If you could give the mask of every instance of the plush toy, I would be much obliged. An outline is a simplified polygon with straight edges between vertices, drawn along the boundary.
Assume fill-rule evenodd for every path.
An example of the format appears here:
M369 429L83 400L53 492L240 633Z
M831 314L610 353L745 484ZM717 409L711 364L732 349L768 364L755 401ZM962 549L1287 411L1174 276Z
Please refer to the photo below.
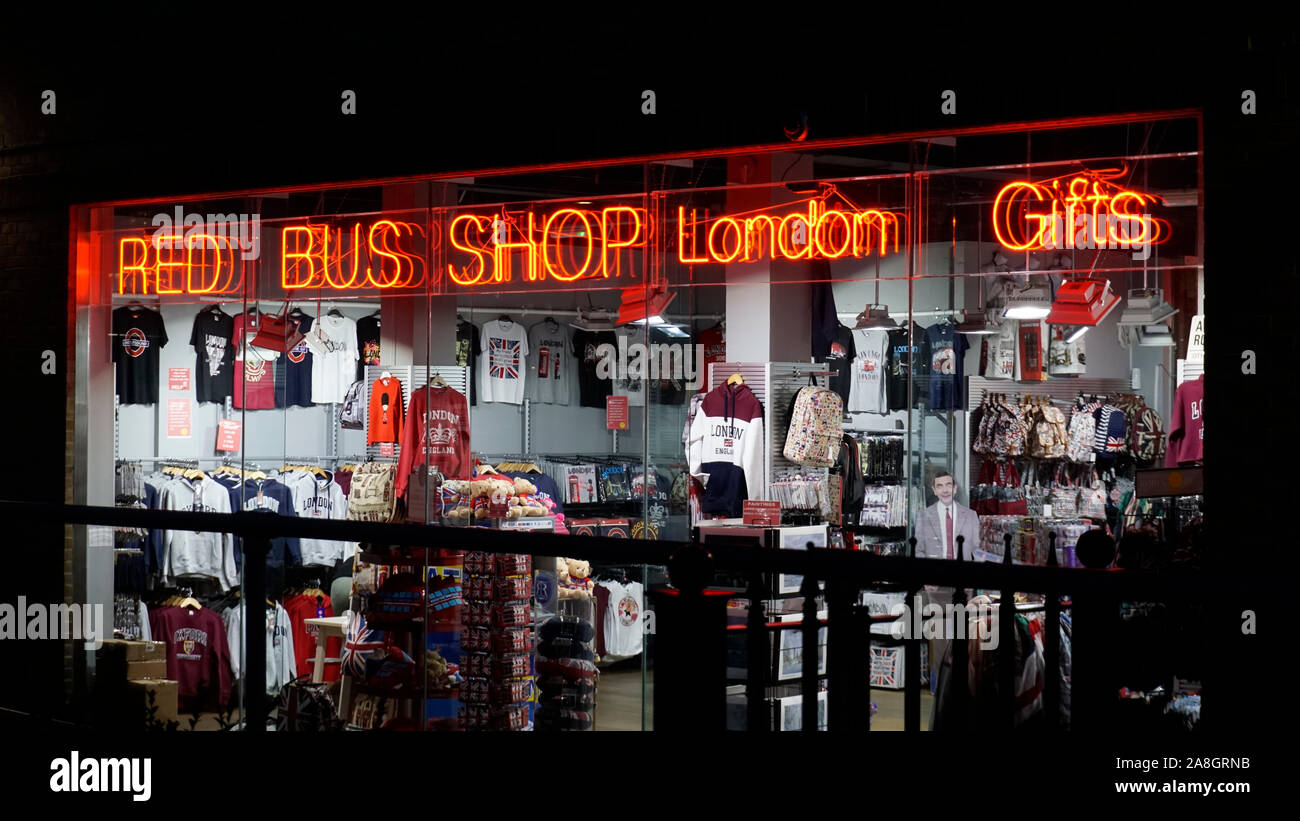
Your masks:
M568 560L558 556L555 561L556 563L556 576L558 584L561 586L568 584L569 579L568 564Z
M512 504L516 503L520 505L523 511L522 515L532 517L538 517L546 515L546 508L536 496L530 495L520 496L512 497Z
M490 494L492 485L490 479L475 479L469 483L470 487L469 496L473 499L487 498Z
M562 535L570 535L565 524L565 514L555 514L555 520L554 533Z
M568 579L566 585L560 588L560 598L590 598L593 594L593 583L590 577L590 562L583 560L565 559Z
M537 493L537 488L534 484L527 480L522 478L515 478L513 482L514 487L513 491L515 495L524 496Z

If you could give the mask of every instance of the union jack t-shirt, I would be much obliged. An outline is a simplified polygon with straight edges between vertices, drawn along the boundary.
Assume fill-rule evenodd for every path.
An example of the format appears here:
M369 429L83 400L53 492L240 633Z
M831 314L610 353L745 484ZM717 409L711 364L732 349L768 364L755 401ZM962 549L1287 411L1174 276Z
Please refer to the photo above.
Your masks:
M479 390L484 401L521 404L525 394L525 358L529 352L526 331L521 324L508 320L497 320L486 323L482 328L481 339L482 350L479 359Z

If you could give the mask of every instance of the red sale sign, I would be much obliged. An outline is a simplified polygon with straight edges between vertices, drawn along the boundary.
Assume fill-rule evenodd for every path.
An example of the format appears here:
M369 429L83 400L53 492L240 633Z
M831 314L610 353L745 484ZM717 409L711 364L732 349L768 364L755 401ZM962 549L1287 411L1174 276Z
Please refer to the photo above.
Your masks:
M606 400L606 422L608 430L627 430L629 426L629 402L627 396L608 396Z
M781 510L780 503L776 501L746 500L743 503L742 517L743 524L765 527L776 527L781 525Z
M240 444L242 429L242 422L234 420L223 420L219 421L216 450L226 452L239 452Z
M186 391L190 390L191 384L191 370L188 368L168 368L168 382L169 390L174 391Z
M167 438L191 438L191 403L189 399L167 399Z

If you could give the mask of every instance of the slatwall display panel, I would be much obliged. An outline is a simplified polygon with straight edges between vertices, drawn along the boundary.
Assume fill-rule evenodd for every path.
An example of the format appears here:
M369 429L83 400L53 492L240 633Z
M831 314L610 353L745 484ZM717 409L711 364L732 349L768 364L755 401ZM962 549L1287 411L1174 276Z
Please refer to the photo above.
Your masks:
M979 406L983 392L1008 394L1013 397L1019 395L1049 396L1053 398L1072 402L1081 393L1088 395L1109 395L1131 391L1131 378L1064 377L1052 378L1042 382L1019 382L1008 380L999 380L973 376L968 378L967 393L967 407L971 412L967 413L967 443L972 442L977 431L970 429L971 420L976 417L975 409ZM976 485L982 459L971 458L968 464L968 479L972 488Z
M370 440L368 435L370 391L375 381L386 371L402 383L403 407L409 409L412 390L423 388L434 375L441 375L448 385L468 397L469 371L468 366L366 366L365 371L363 416L367 427L365 441ZM380 444L366 444L365 454L368 459L390 458L380 456ZM400 456L400 445L394 445L394 459Z

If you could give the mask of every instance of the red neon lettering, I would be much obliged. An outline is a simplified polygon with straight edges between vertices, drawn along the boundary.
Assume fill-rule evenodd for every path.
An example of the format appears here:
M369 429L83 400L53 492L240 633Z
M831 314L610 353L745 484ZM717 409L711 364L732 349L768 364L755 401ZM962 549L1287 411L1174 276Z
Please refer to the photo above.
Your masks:
M602 255L601 272L604 278L621 276L621 249L635 246L641 242L642 223L639 209L627 206L613 206L602 209L600 217L601 231L604 244L604 250ZM634 228L630 238L620 238L618 230L619 220L617 216L622 213L630 214Z
M324 260L321 264L321 278L317 278L316 259L313 250L315 229L307 226L290 226L282 229L281 248L281 284L284 289L291 290L319 285L324 273ZM304 261L306 265L306 275L301 274ZM305 240L306 250L301 249Z
M532 239L534 231L534 214L530 211L527 216L528 224L523 241L515 242L509 241L510 221L505 221L506 241L496 241L493 250L493 260L494 266L492 278L493 282L508 282L513 280L510 249L525 249L525 277L527 281L534 281L540 277L537 262L537 245ZM542 235L545 241L545 230Z
M687 254L695 249L695 239L696 209L692 208L690 213L691 231L691 240L688 252L686 236L686 222L684 206L678 206L678 259L684 263L705 263L710 262L709 258L688 256Z
M854 243L853 221L843 211L832 210L824 213L818 221L814 236L814 242L818 251L825 257L829 259L837 259L845 256L850 253ZM834 230L833 220L838 220L842 228L843 239L839 248L835 249L829 236Z
M149 253L149 244L145 239L138 237L123 237L119 243L119 266L118 293L124 294L130 293L149 294L149 277L147 265ZM127 262L127 247L136 247L140 249L131 263ZM133 287L128 290L128 279ZM138 277L139 291L134 287L137 283Z
M725 217L717 220L710 228L708 235L708 251L713 262L728 263L734 261L744 252L746 243L740 226L734 218ZM728 255L719 250L721 242L714 242L719 229L730 228L735 237L735 246Z
M328 226L323 227L325 268L324 272L325 284L329 287L342 290L356 287L358 282L363 279L360 263L361 233L361 225L358 221L352 228L352 246L350 251L344 251L343 228L332 229ZM352 270L349 279L345 281L335 279L331 272L332 267L337 269L341 277L343 271L344 261L349 255L352 259ZM335 242L337 250L331 256L330 247L331 234L337 231ZM367 277L370 271L366 271Z
M187 280L186 291L191 294L204 294L223 291L230 285L233 278L233 250L227 237L207 234L197 234L186 238L187 254L186 258ZM223 257L221 247L223 242L232 252L231 263L226 281L218 288ZM212 279L210 284L205 282L204 273L207 269L207 253L209 240L212 244L215 255L215 260L212 266ZM199 251L197 265L195 263L195 251ZM198 275L197 285L195 279L196 270Z
M797 260L811 257L813 249L811 238L807 236L812 230L809 220L805 215L798 213L792 213L782 218L777 235L777 253L781 256L791 260ZM806 242L802 251L790 249L787 245L787 239L794 240L790 235L789 226L796 220L803 223Z
M1090 176L1075 176L1063 186L1060 179L1052 180L1050 186L1023 181L1010 183L1000 190L994 200L993 225L995 236L1001 245L1015 251L1084 247L1106 248L1111 247L1125 248L1157 244L1168 238L1168 222L1140 212L1149 205L1161 202L1156 196L1119 188ZM1050 202L1048 213L1036 213L1029 210L1031 202ZM1089 228L1079 223L1091 223Z
M484 261L485 252L472 244L468 236L468 226L472 225L480 235L491 230L491 219L469 214L462 214L453 218L448 233L449 240L453 248L466 252L474 256L474 261L477 265L477 271L471 275L469 265L463 266L459 271L454 264L448 264L448 275L457 285L472 286L481 283L487 274L487 267ZM462 225L466 226L458 236L457 228Z
M587 275L592 265L594 254L595 229L590 218L590 212L573 209L560 209L553 213L547 220L543 228L541 245L540 249L544 268L549 275L557 280L567 282L576 280ZM576 272L568 272L559 258L559 235L555 241L557 263L552 265L549 252L552 246L551 235L553 228L561 233L566 219L572 215L581 219L584 225L582 238L586 246L586 255L582 264Z
M777 235L779 220L771 215L759 215L745 220L746 251L744 257L745 261L753 261L760 258L766 253L777 255ZM762 233L765 227L768 233L767 242L764 243Z
M174 244L177 240L184 241L184 236L180 234L162 235L155 244L157 255L155 266L155 273L156 293L161 294L181 294L185 292L184 287L175 281L179 278L183 283L186 278L175 271L186 267L187 261L177 261L176 248ZM162 255L164 249L168 252L165 261Z

